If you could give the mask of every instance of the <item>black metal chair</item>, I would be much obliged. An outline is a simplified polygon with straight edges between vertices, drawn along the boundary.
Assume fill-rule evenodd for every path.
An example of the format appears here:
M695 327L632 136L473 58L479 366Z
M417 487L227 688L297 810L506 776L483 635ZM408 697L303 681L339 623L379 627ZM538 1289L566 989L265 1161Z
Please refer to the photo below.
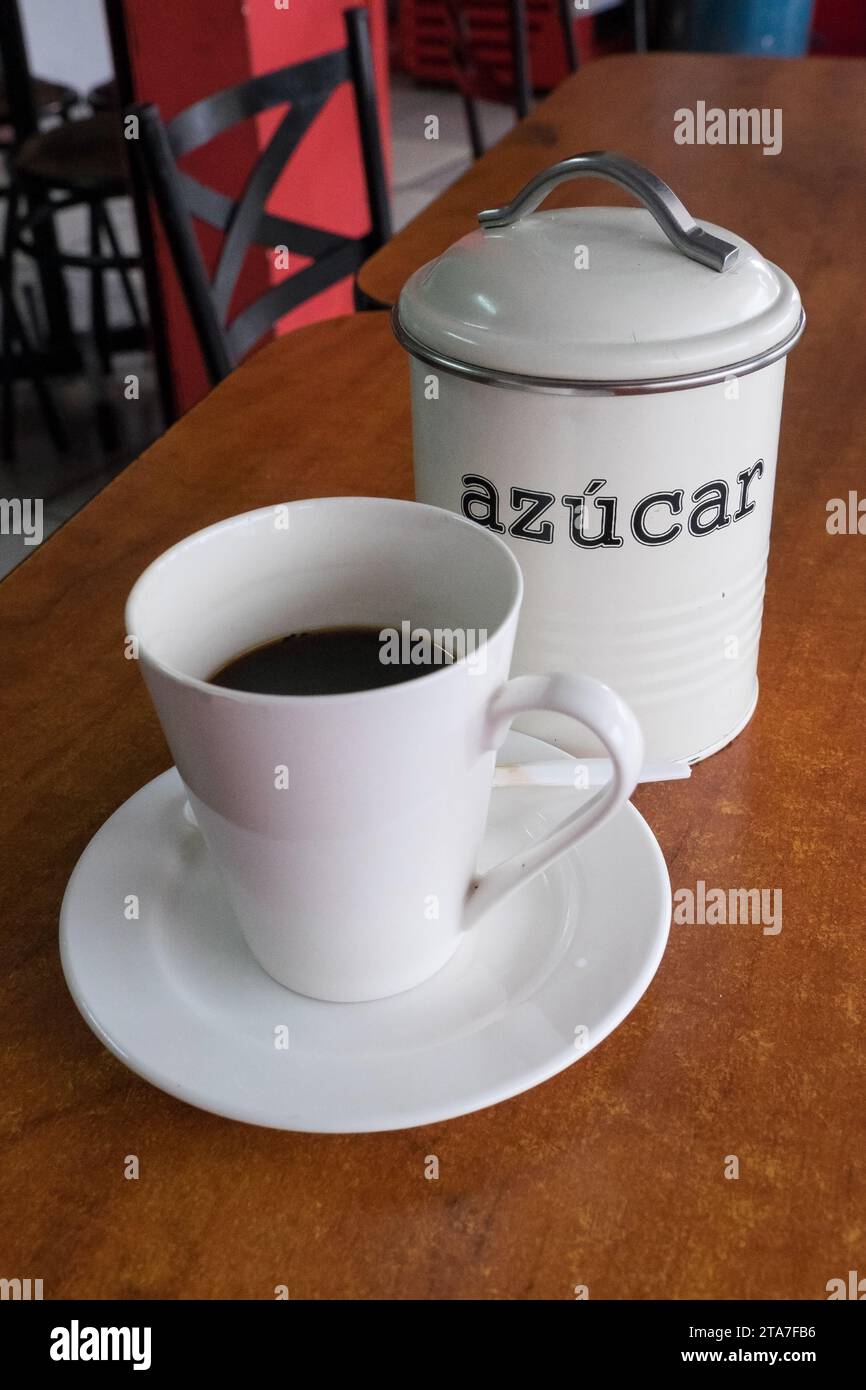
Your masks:
M527 0L506 0L508 34L507 39L511 62L511 84L504 85L493 60L480 56L484 39L489 45L490 33L487 27L474 34L471 0L442 0L451 33L451 60L462 100L473 157L478 159L485 149L476 100L485 99L513 104L518 119L523 119L531 109L532 91ZM579 61L573 26L576 19L592 12L576 9L575 0L557 0L557 9L569 71L577 72ZM635 51L647 51L647 25L646 0L618 0L630 6Z
M345 12L347 47L256 77L197 102L165 124L153 104L129 106L127 114L139 119L138 139L130 142L135 157L139 158L157 206L212 384L222 380L285 313L354 272L390 236L390 218L376 101L373 62L365 8L352 8ZM370 233L352 239L266 212L265 203L285 164L334 91L347 80L354 88L371 219ZM238 122L287 103L289 108L253 167L237 200L202 184L178 167L180 160ZM270 288L229 319L232 300L248 249L252 246L284 247L313 263ZM193 227L194 217L225 234L213 278L209 279Z
M485 149L477 105L479 99L509 103L513 102L518 119L524 119L531 107L532 89L530 69L527 14L525 0L507 0L508 41L513 77L511 85L505 85L498 75L496 63L481 57L466 0L442 0L451 35L451 63L462 101L473 158L480 158Z

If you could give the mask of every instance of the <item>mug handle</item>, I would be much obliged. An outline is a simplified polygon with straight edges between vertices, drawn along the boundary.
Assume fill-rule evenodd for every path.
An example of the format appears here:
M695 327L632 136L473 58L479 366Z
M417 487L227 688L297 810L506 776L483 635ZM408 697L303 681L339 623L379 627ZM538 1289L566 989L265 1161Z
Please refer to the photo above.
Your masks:
M570 716L590 729L603 743L613 765L613 777L582 806L534 846L522 848L480 876L471 885L464 909L463 924L468 928L493 907L546 867L590 832L609 818L630 796L638 780L644 756L644 741L639 723L628 705L611 688L589 677L556 673L543 676L519 676L508 681L494 694L488 707L484 736L486 749L498 749L516 715L542 710Z

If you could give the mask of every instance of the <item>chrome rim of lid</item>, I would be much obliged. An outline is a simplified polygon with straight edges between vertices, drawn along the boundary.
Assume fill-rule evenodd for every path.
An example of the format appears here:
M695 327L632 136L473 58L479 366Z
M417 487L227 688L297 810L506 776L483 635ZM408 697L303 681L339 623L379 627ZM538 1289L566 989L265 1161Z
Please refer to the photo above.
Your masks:
M777 345L745 360L715 370L678 376L652 379L608 381L594 380L573 380L517 374L480 366L446 356L426 346L407 331L400 322L398 306L394 306L391 316L392 327L398 341L412 356L449 373L474 381L513 389L561 395L606 396L641 395L699 388L746 376L767 366L787 355L797 343L805 327L805 313L801 310L799 321L791 334Z

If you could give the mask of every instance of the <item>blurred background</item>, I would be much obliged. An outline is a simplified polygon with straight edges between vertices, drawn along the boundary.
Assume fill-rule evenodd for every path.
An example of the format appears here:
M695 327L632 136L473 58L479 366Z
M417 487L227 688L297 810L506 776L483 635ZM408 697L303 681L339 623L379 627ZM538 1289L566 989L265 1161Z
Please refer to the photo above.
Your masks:
M0 499L40 498L46 535L61 524L261 341L319 318L375 307L359 301L351 269L448 186L567 75L614 53L662 48L782 58L866 53L865 0L481 0L368 0L359 25L346 17L347 0L97 0L0 0L0 86L2 389ZM0 529L0 575L33 550L5 524ZM280 134L283 115L294 107L307 110L303 132ZM259 296L267 306L239 334L230 325ZM194 103L202 103L194 125L174 119ZM302 276L290 291L274 291L293 276ZM283 73L267 90L262 78Z

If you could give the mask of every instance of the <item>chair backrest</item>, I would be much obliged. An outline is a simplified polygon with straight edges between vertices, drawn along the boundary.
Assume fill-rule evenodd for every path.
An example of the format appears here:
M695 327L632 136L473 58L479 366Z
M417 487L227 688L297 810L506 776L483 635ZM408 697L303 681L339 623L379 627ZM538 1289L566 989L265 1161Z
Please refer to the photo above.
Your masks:
M126 115L139 118L138 139L131 143L158 208L211 380L219 382L283 315L307 299L354 272L390 235L390 218L366 8L357 7L345 11L347 47L256 77L194 103L165 124L154 104L129 106ZM268 196L297 145L335 91L346 80L354 87L371 221L370 233L357 238L346 237L264 211ZM287 103L288 109L253 167L237 200L199 182L179 167L180 160L238 122ZM249 246L283 247L313 262L275 285L228 320L232 299ZM193 226L193 216L224 233L213 279L209 279Z
M507 99L511 86L515 108L520 119L529 113L531 102L531 78L529 68L529 28L525 0L506 0L501 13L482 11L469 0L441 0L452 38L451 54L454 74L458 87L468 96L485 95ZM501 81L497 75L502 46L507 49L512 75L511 83ZM473 83L482 83L485 91L473 92ZM475 33L474 21L479 24Z

